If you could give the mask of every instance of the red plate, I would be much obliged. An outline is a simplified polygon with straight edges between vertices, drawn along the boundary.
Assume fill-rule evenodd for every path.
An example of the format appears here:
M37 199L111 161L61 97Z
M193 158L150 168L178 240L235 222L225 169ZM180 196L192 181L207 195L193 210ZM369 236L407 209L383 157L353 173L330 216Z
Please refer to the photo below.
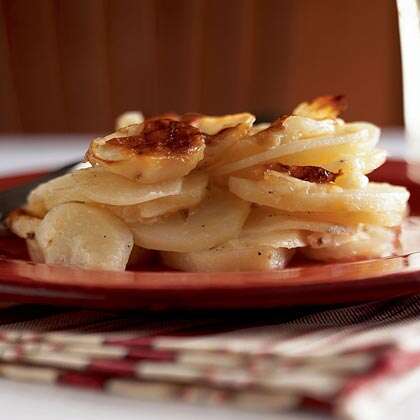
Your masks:
M331 304L379 299L420 292L420 253L414 253L407 256L348 263L307 265L274 272L258 273L187 273L163 271L145 272L109 272L93 271L35 263L25 260L25 244L14 237L2 237L0 241L0 299L4 301L44 303L109 308L150 308L154 309L173 308L229 308L274 307L309 304ZM412 183L405 176L406 170L404 162L390 161L377 171L372 178L409 187L411 194L410 205L412 214L420 214L420 186ZM0 179L0 189L28 180L30 176Z

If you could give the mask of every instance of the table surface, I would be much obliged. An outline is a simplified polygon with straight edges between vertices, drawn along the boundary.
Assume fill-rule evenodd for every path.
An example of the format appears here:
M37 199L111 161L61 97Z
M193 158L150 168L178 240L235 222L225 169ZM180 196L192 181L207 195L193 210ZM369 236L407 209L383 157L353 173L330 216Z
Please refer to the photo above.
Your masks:
M0 406L8 418L22 420L42 418L44 420L91 420L100 418L102 420L125 420L141 418L149 419L154 418L162 420L197 420L237 420L275 419L280 420L325 420L330 417L308 413L290 414L267 414L217 407L202 407L173 402L154 402L129 399L100 394L90 391L81 391L73 389L14 382L0 379ZM89 141L93 136L82 135L78 136L28 136L2 135L0 139L0 176L12 175L58 167L67 163L81 158ZM384 130L381 143L381 147L386 149L391 157L403 157L404 151L403 130L397 128ZM410 406L410 411L403 414L405 419L417 419L419 404L406 405L406 412Z

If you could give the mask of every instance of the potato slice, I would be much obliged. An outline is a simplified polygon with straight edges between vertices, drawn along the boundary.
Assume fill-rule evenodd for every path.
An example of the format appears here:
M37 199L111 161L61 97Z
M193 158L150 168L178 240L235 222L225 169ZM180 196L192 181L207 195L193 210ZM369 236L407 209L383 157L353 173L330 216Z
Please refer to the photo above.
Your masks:
M116 120L116 124L115 128L117 131L123 129L121 128L127 127L131 125L137 125L143 123L144 119L144 117L142 113L138 111L127 111L119 116Z
M350 233L354 233L356 229L356 225L341 225L334 223L318 221L300 217L296 214L288 213L267 207L257 207L252 210L242 230L241 237L247 237L252 238L259 235L282 231L302 231L332 233L339 234Z
M26 239L26 243L29 255L32 261L37 262L44 262L44 257L36 238L36 231L42 220L29 214L25 211L21 209L17 209L10 213L6 218L5 223L10 230L19 237Z
M231 128L237 127L239 125L245 126L249 128L251 127L255 120L255 116L249 113L239 113L235 114L229 114L221 116L210 116L204 115L198 116L191 121L190 124L198 128L201 133L212 136L217 134L224 130Z
M355 227L359 224L365 224L391 227L400 225L404 217L404 213L350 212L342 212L338 213L330 212L287 212L268 207L257 207L252 210L243 229L243 235L253 235L267 232L271 232L280 229L295 229L306 230L316 232L339 233L349 233L354 232Z
M220 132L206 138L206 146L204 158L199 164L199 168L207 168L216 164L220 161L224 159L226 151L235 145L247 135L250 129L248 125L244 124L240 124L234 127L226 128Z
M183 179L182 186L180 193L175 195L156 199L149 202L128 206L122 206L104 205L103 207L109 210L127 223L154 223L156 218L169 213L173 213L182 209L189 209L198 205L203 199L207 191L208 175L201 172L194 172Z
M208 165L208 171L213 175L222 175L250 167L255 165L246 166L235 169L237 165L237 162L245 161L268 151L275 149L280 146L286 137L286 133L282 124L272 124L264 130L260 131L255 134L246 136L241 138L230 147L225 150L221 156L212 165ZM230 168L231 164L235 168L231 171L222 169L226 167Z
M322 96L316 98L311 101L300 103L294 110L292 114L321 120L324 119L331 118L335 119L347 108L347 104L343 95L338 95L334 96L330 95Z
M119 219L107 211L90 205L78 203L66 203L58 206L49 211L37 229L36 236L45 258L46 263L74 266L90 269L96 269L118 271L124 271L133 247L133 236L128 227Z
M386 159L386 152L382 150L378 149L369 150L368 152L362 152L355 155L343 155L340 150L336 150L334 145L332 151L338 151L340 159L331 155L333 153L298 153L282 157L278 159L278 162L285 165L310 166L317 166L328 170L334 173L338 173L341 171L356 170L364 174L368 174L382 165Z
M316 154L319 160L325 163L340 160L342 156L354 155L368 151L374 148L379 139L380 131L376 126L368 123L351 123L337 129L337 132L308 138L299 138L288 137L284 129L277 132L272 131L272 136L279 136L280 143L272 147L267 147L259 151L255 148L249 147L250 152L246 153L241 153L237 152L235 156L227 156L226 162L212 169L213 175L222 175L270 162L279 161L290 155L294 155L295 161L297 165L302 165L305 160L313 159ZM268 129L259 133L255 136L261 136L268 130L273 130L272 126ZM252 137L247 142L255 143L254 137Z
M33 216L22 209L17 209L9 213L5 221L6 226L16 235L24 239L34 239L36 232L37 228L41 222L41 219Z
M244 200L262 205L287 211L344 212L402 212L406 207L409 196L408 191L403 187L392 186L384 183L370 183L366 188L355 190L344 189L326 184L322 185L314 184L283 175L276 180L271 178L260 181L231 177L229 181L230 190Z
M318 136L336 133L337 129L345 124L341 120L329 119L318 120L310 118L292 115L284 119L282 124L284 128L286 135L284 143L289 143L300 139L311 138Z
M55 178L45 183L41 184L31 191L27 199L25 210L39 217L44 217L48 210L59 204L74 201L85 202L89 201L80 191L71 173Z
M149 249L182 252L200 251L214 247L238 236L249 212L250 205L226 191L213 188L201 204L186 215L179 213L164 218L154 224L130 224L137 245Z
M205 142L205 136L196 128L184 122L171 119L165 118L147 120L142 124L129 126L107 136L93 140L85 157L90 163L104 167L109 171L137 181L143 184L152 184L164 181L176 179L186 175L193 170L204 156Z
M396 250L397 235L394 229L368 226L365 231L365 236L361 237L358 233L354 236L353 240L346 240L344 243L336 242L340 245L334 246L324 246L316 248L308 247L302 249L303 254L309 258L322 261L350 261L364 259L387 257L393 255Z
M322 222L328 222L334 224L354 226L354 225L361 224L375 225L387 227L392 227L400 225L405 217L406 212L405 209L403 211L391 212L342 212L338 213L330 212L308 212L294 213L294 216L298 218L308 218L306 219Z
M270 127L271 123L265 122L261 122L263 123L254 124L249 130L249 135L254 135L265 130Z
M201 172L194 172L184 178L183 181L181 190L178 194L153 200L139 205L139 213L142 218L146 218L155 217L174 212L178 210L191 208L197 206L203 199L206 193L206 189L208 182L208 174Z
M177 194L181 191L182 185L182 180L180 179L153 184L143 185L116 174L107 171L101 168L89 168L73 172L40 185L31 192L28 198L27 210L35 214L42 216L50 209L55 206L62 203L75 201L80 202L93 202L105 204L125 206L141 203L163 197Z
M91 168L89 169L77 171L69 174L74 180L81 193L89 199L95 202L114 205L129 205L141 203L153 200L162 197L174 195L180 193L182 186L182 179L176 179L153 184L143 185L141 184L100 168Z
M186 253L170 252L161 252L162 261L166 266L179 270L193 272L228 272L251 271L270 271L284 268L293 254L293 250L281 248L277 249L263 246L259 247L235 248L220 246L213 249L203 251Z
M237 248L246 247L255 247L266 246L274 248L284 248L291 249L306 246L307 244L307 232L296 230L279 230L275 231L258 233L251 235L245 235L245 230L237 239L233 239L227 242L226 245Z

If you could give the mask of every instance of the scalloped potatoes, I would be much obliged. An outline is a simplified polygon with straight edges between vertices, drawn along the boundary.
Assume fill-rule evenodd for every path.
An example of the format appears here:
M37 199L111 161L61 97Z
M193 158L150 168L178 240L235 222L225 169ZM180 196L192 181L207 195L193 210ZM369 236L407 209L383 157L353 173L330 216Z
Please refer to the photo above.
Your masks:
M262 271L283 269L296 252L319 261L342 261L392 255L398 245L398 228L407 214L408 191L402 187L369 182L367 175L385 162L385 152L376 148L380 133L377 127L366 122L347 123L338 117L346 106L342 96L324 96L299 105L293 112L270 123L254 124L255 117L248 113L219 116L168 114L147 119L139 112L125 113L116 122L116 132L93 140L85 157L92 167L67 174L39 186L29 194L25 208L11 213L5 222L13 232L26 240L30 256L34 261L96 269L122 271L128 266L147 267L147 261L156 254L167 267L187 271Z

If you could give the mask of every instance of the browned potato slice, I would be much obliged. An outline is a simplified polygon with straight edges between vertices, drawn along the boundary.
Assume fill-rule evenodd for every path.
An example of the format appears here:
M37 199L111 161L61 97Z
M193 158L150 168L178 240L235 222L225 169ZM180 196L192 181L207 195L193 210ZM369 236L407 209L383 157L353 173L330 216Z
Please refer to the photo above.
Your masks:
M168 252L161 252L162 259L165 265L178 270L194 272L227 272L250 271L270 271L284 268L293 254L293 250L281 248L277 249L263 246L259 247L235 248L220 246L213 249L203 251L186 253Z
M42 221L37 229L36 236L45 258L45 263L60 264L85 268L118 271L124 271L133 247L133 235L125 224L119 219L106 210L85 204L77 203L65 203L51 209Z
M186 215L181 212L161 219L155 223L149 224L138 223L130 225L137 245L145 248L168 251L187 252L209 249L238 236L249 212L250 205L226 191L213 188L201 204Z
M316 98L311 101L301 103L294 109L293 114L295 115L312 118L313 119L335 119L347 108L347 104L344 95L338 95L334 96L330 95L322 96Z
M179 178L191 172L204 157L205 137L198 129L184 122L170 119L150 119L139 125L133 125L122 129L105 137L93 140L86 155L87 160L94 165L98 165L105 168L109 171L137 181L143 184L150 184Z

